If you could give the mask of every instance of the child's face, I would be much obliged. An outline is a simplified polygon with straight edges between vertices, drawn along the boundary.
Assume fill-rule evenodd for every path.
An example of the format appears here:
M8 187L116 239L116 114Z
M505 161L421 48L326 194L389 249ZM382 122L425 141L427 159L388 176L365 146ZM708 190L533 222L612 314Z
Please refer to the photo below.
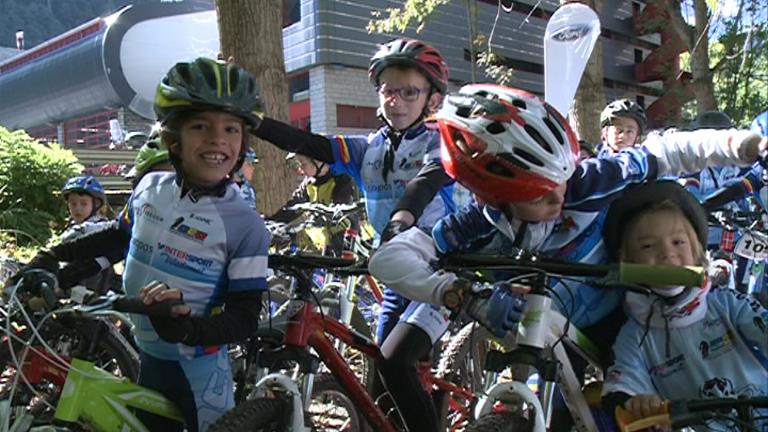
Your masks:
M94 199L90 195L74 192L67 195L67 203L70 216L76 224L82 223L92 214L94 206Z
M602 131L602 139L613 151L618 151L624 148L633 147L637 142L639 131L639 127L637 123L634 119L627 117L617 117L613 119L613 124L609 126L604 127Z
M379 103L386 121L396 130L404 130L418 120L424 110L425 104L429 104L430 111L436 109L441 97L437 92L428 98L430 83L421 73L413 69L404 69L393 67L389 67L382 72L379 77Z
M623 241L626 246L626 261L634 263L656 265L685 266L692 266L697 265L694 256L694 245L697 240L690 237L693 229L685 217L678 213L667 210L658 210L639 217L638 221L628 228Z
M194 184L201 186L211 186L223 181L232 170L238 158L243 144L244 130L243 120L236 116L222 112L209 111L196 114L182 125L180 133L180 143L173 143L173 151L180 151L182 166L185 178Z
M542 197L532 201L509 204L513 217L528 222L543 222L556 219L561 214L566 188L566 184L564 183Z

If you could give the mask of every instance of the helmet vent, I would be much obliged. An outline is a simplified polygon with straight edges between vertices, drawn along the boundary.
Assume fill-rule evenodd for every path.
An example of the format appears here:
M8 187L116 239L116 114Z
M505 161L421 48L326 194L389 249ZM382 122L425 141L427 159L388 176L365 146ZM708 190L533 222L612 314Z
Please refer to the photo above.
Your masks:
M543 120L546 125L561 145L564 144L564 139L560 131L555 125L549 118L544 118Z
M514 173L497 161L490 161L486 166L487 171L493 174L510 178L514 178Z
M473 110L471 106L465 105L461 105L463 106L458 106L456 109L456 115L460 117L467 118L469 118Z
M524 127L525 130L533 140L537 142L541 148L545 149L548 152L553 154L554 153L548 142L541 135L535 128L527 124ZM543 165L539 162L538 164Z
M526 102L520 99L514 99L511 104L523 110L527 110L527 106Z
M502 133L506 130L502 124L497 121L491 123L486 126L486 130L490 133L495 135L498 134Z
M177 65L176 70L183 82L187 83L191 82L191 75L189 69L189 65L187 64L179 64L181 65Z
M514 148L514 155L522 159L523 159L531 164L536 165L540 167L544 167L544 163L540 159L528 152L518 148Z
M205 66L200 68L201 71L203 76L207 83L210 89L214 89L218 88L218 87L215 75L211 70L210 67L209 68L207 64Z
M529 171L530 167L522 162L519 158L512 154L508 153L503 153L496 156L512 164L521 169Z

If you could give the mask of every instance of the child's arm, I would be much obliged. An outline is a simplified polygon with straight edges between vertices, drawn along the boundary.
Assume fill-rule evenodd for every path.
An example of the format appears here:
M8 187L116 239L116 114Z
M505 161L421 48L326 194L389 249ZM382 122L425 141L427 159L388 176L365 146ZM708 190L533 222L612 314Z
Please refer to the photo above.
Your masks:
M710 293L709 298L716 298L721 300L727 308L729 317L732 323L743 337L747 340L750 345L758 349L768 358L768 310L755 298L730 289L717 289Z
M705 198L702 204L707 211L713 211L733 201L739 200L749 195L753 194L755 190L759 190L762 186L763 167L760 163L756 163L747 174L738 181L732 183L714 192Z
M293 193L290 199L276 212L267 218L267 219L275 221L288 223L300 216L300 212L292 210L288 210L288 208L296 204L308 202L310 198L307 190L308 180L305 178Z
M414 227L402 233L380 247L373 255L369 261L368 269L372 274L387 286L406 297L410 299L436 305L443 305L442 297L444 293L458 277L452 273L436 271L432 268L431 263L437 260L437 253L432 237L418 228Z
M633 321L628 321L622 328L613 346L614 362L607 370L603 387L603 407L607 409L609 413L613 413L617 405L640 413L652 411L655 400L661 400L659 396L654 396L656 392L652 383L642 351L638 345L640 338L637 331L638 327Z
M255 130L255 135L273 144L279 148L289 152L293 152L311 157L311 158L328 163L334 163L331 140L323 136L303 131L288 124L272 119L265 117L260 124L259 128Z

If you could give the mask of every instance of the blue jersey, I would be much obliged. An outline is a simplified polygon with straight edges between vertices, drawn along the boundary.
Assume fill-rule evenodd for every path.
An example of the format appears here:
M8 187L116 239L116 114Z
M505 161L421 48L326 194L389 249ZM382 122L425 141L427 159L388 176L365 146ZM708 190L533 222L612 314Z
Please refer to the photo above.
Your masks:
M374 230L380 234L387 223L399 199L403 196L407 183L416 176L423 167L429 163L440 163L440 139L438 131L432 127L423 124L406 132L396 151L392 154L392 171L384 175L384 168L387 164L386 158L390 144L384 127L367 136L339 136L331 137L334 158L333 171L338 174L348 174L353 178L365 198L367 214ZM437 219L455 210L453 202L453 185L443 188L427 207L417 223L421 226L432 226Z
M447 253L470 248L496 254L509 253L516 247L575 262L596 263L606 262L608 258L602 239L602 227L608 205L627 186L657 177L655 158L638 149L625 149L611 157L587 159L581 162L567 184L564 210L555 222L527 223L518 237L522 222L508 220L504 214L495 208L473 204L454 215L448 216L437 223L433 231L433 236L438 252ZM605 290L568 281L567 285L555 282L553 288L560 301L560 310L571 318L574 324L581 327L593 324L619 306L623 297L623 291L616 289Z
M182 195L174 173L149 173L138 184L120 218L122 228L129 232L131 238L123 276L125 292L136 297L140 288L155 280L182 291L184 302L191 308L193 316L209 316L219 313L226 293L266 289L267 249L271 240L262 219L243 201L235 184L228 185L223 196L192 197L188 194ZM136 324L135 334L142 350L157 358L171 360L196 357L217 351L219 347L195 347L164 342L158 336L147 317L138 315L133 317Z
M655 394L669 400L694 398L752 396L768 395L768 373L764 362L768 349L768 312L754 299L730 289L717 289L711 291L699 305L707 310L695 320L678 326L673 322L646 325L647 317L630 316L618 335L614 347L615 363L608 370L603 388L603 394L618 392L630 395ZM714 422L708 425L712 431L731 430Z

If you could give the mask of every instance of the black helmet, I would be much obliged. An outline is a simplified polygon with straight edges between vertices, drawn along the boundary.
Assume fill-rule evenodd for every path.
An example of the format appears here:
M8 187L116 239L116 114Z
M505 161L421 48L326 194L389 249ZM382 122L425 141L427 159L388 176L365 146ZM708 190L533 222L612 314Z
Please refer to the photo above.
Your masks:
M707 213L693 195L676 182L667 180L650 182L640 185L628 190L619 198L612 203L607 214L603 229L603 238L610 258L615 261L618 257L617 253L620 247L625 228L643 210L663 201L670 201L677 205L686 216L693 227L701 244L706 246L708 231L708 222Z
M600 122L601 128L612 125L615 117L629 117L633 119L637 122L639 129L638 133L642 134L645 128L647 121L644 109L637 103L629 99L618 99L608 104L603 110L600 116Z
M441 54L433 47L421 41L407 38L399 38L391 41L381 46L371 59L368 71L369 79L373 85L378 86L380 76L383 70L389 67L398 65L412 67L418 70L423 74L439 93L443 94L447 91L448 73L448 68Z
M158 85L156 93L154 109L160 123L165 123L177 113L193 110L210 110L225 111L242 118L250 128L257 128L262 118L263 109L259 96L255 78L251 73L234 64L202 57L190 62L180 62L172 67Z
M729 129L734 127L729 116L725 113L721 111L706 111L706 112L699 114L694 120L690 122L687 129L691 130L706 129Z

